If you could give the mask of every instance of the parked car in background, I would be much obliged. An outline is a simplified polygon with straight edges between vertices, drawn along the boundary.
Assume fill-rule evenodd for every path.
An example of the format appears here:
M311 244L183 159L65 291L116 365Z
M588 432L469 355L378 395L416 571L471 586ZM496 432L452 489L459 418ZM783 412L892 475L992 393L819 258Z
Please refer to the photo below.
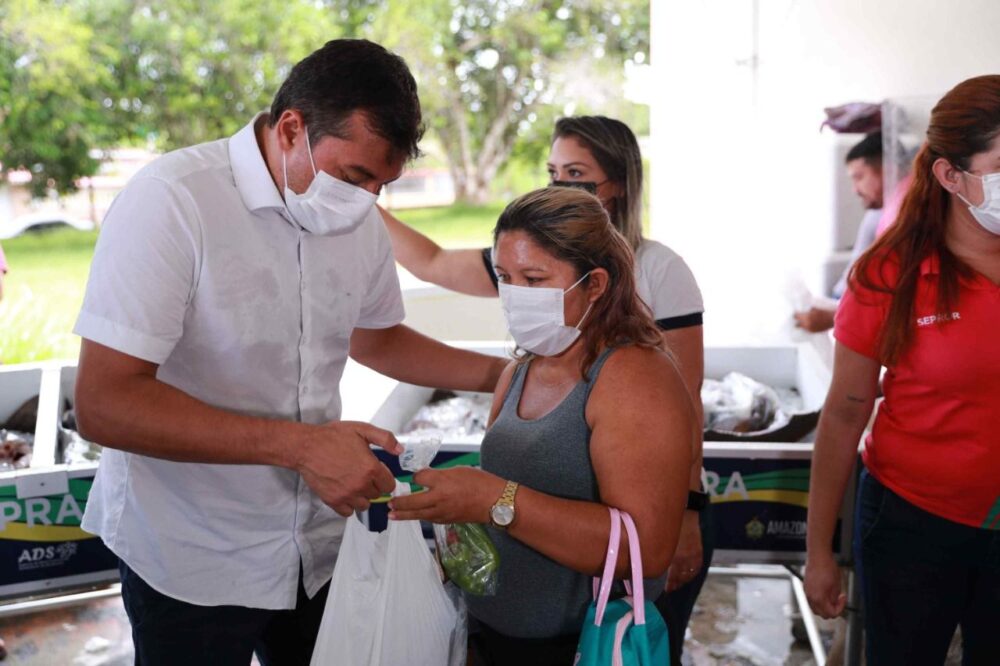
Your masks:
M60 211L42 211L28 213L12 218L0 219L0 239L10 239L27 232L67 226L83 231L88 231L94 229L94 224L88 220L71 217Z

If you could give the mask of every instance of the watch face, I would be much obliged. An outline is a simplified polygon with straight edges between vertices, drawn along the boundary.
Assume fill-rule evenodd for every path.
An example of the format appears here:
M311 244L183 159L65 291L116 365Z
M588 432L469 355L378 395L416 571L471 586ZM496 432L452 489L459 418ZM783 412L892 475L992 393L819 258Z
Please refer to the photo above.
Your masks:
M500 526L506 526L510 525L514 517L514 508L509 505L494 505L491 510L491 516L494 522L495 523Z

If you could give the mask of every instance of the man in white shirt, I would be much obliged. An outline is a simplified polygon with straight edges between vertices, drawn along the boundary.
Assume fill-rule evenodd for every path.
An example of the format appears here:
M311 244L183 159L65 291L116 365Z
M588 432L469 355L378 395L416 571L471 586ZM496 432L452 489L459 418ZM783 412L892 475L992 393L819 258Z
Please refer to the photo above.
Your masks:
M855 193L861 200L865 210L847 267L834 287L831 295L838 301L846 290L850 271L855 262L874 242L883 204L882 133L878 131L868 134L858 143L851 148L845 159L847 172L851 180ZM796 325L812 333L830 330L833 326L835 308L814 306L809 309L794 314Z
M447 347L400 325L404 315L390 242L373 204L381 187L399 176L406 161L415 155L423 126L415 83L402 58L364 40L335 40L297 64L276 95L269 114L260 114L233 137L166 154L137 174L114 202L103 225L76 331L83 338L76 390L76 415L83 435L106 446L82 524L120 557L125 606L132 624L137 664L248 664L255 650L263 664L308 664L344 524L343 519L395 485L390 471L371 454L369 442L398 454L393 434L368 424L340 421L339 382L348 356L398 380L434 386L491 392L505 361Z

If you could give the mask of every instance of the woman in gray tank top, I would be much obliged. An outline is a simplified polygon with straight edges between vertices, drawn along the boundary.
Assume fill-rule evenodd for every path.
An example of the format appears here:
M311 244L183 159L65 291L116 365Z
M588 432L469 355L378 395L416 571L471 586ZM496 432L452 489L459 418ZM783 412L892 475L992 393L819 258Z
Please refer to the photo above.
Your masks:
M552 187L520 197L503 210L494 232L494 264L500 280L501 304L519 353L497 384L488 431L482 443L481 467L421 471L414 479L429 491L392 500L390 519L422 519L440 523L471 522L493 525L490 535L500 554L499 584L495 597L465 597L478 626L470 640L475 664L571 664L591 593L591 579L604 563L610 526L608 505L630 512L638 528L648 598L657 598L678 540L697 425L686 388L650 314L636 294L632 248L613 227L598 198L580 190ZM617 576L628 574L628 540L621 543Z

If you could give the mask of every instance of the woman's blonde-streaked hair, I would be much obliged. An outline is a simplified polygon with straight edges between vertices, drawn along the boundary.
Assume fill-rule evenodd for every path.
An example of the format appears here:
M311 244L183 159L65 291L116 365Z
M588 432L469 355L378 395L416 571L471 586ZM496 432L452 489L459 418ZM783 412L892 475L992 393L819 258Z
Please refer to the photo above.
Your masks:
M643 169L640 147L634 133L626 124L618 120L602 116L574 116L561 118L556 122L552 139L573 136L588 150L609 179L620 186L620 194L614 197L611 221L615 227L625 238L634 252L642 242L642 203Z
M578 279L597 267L602 268L610 275L607 290L595 303L580 331L585 350L581 364L581 372L585 375L604 347L628 344L663 349L662 338L649 309L639 298L636 288L633 252L627 241L614 227L599 200L589 193L574 188L551 187L533 191L511 202L501 214L494 230L494 249L501 234L514 231L523 231L544 250L559 260L573 265Z

